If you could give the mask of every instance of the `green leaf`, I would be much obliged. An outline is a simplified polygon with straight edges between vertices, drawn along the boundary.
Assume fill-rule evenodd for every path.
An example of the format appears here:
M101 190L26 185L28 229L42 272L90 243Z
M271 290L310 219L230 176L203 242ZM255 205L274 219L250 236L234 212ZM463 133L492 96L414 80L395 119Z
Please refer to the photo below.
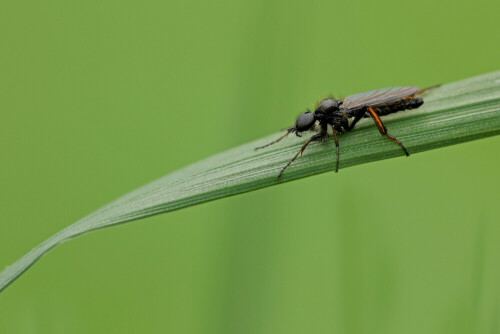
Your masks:
M256 152L252 149L278 138L279 133L216 155L170 174L130 193L109 204L54 235L32 250L0 274L0 292L4 289L53 247L69 239L94 230L182 208L220 198L274 185L304 177L333 170L336 162L335 148L332 139L322 143L311 143L303 156L298 158L285 172L279 181L275 178L280 170L300 148L305 139L291 136L277 144ZM425 104L417 110L406 111L384 117L389 132L402 141L411 154L445 146L500 134L500 71L484 75L445 85L430 91L424 96ZM353 131L340 135L340 168L393 157L404 158L404 154L398 145L380 136L371 119L364 119Z

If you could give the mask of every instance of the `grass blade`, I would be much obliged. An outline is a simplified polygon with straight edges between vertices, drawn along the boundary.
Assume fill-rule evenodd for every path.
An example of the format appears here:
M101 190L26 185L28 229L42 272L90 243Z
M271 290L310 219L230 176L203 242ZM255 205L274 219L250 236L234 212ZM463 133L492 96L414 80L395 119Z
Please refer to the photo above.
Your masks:
M224 197L233 195L324 172L334 170L336 158L333 141L311 144L305 154L289 167L278 182L275 177L279 171L300 148L305 139L292 136L269 148L254 153L253 148L264 144L276 138L279 134L270 136L211 157L168 175L130 193L107 205L61 231L45 241L0 273L0 292L4 289L53 247L67 240L88 232L110 226ZM383 118L390 132L400 139L412 154L436 148L500 134L500 71L488 74L444 85L429 92L425 97L425 104L419 109L397 113ZM360 122L356 129L340 136L341 154L340 168L393 157L404 157L400 147L380 136L371 120L367 119Z

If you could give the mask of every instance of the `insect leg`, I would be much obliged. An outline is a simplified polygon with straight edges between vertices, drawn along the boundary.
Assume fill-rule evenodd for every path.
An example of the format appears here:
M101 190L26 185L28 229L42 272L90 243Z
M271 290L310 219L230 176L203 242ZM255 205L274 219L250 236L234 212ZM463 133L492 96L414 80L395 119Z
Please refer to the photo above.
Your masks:
M441 86L441 84L435 84L437 85L430 86L419 90L413 94L407 96L402 99L412 99L416 96L419 96L425 93L430 90L437 88Z
M269 143L265 145L255 148L254 151L256 151L263 148L267 147L276 143L280 141L294 131L294 128L289 128L285 134L276 140Z
M389 134L385 126L382 122L378 115L375 112L372 107L368 107L368 110L374 121L380 133L393 141L394 141L400 145L404 151L407 156L409 156L409 154L407 150L403 144L395 137Z
M335 171L337 174L339 167L339 143L337 135L337 133L334 127L332 127L333 131L334 141L335 139L336 151L336 156L337 158L336 163L336 167Z
M317 134L309 138L303 145L300 150L281 170L277 176L277 178L278 180L287 167L289 167L298 156L301 155L309 144L310 142L315 141L320 141L325 138L326 135L323 133L319 133L321 134Z
M359 110L355 116L354 120L349 124L348 123L346 127L345 125L346 130L352 130L358 121L364 117L365 113L365 111L364 110Z
M437 84L432 86L431 86L421 89L414 94L413 95L412 97L416 95L417 95L417 96L422 94L426 92L435 88L437 88L441 86L441 84Z

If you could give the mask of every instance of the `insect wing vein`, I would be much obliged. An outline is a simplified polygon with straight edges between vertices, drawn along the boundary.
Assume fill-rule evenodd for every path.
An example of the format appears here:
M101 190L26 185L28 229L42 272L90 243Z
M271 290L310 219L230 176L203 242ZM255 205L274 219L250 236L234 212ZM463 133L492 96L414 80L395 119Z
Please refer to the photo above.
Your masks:
M348 109L354 109L362 107L373 106L391 102L397 100L407 97L414 94L418 91L418 87L400 87L384 88L365 92L349 96L344 99L342 104L343 108Z

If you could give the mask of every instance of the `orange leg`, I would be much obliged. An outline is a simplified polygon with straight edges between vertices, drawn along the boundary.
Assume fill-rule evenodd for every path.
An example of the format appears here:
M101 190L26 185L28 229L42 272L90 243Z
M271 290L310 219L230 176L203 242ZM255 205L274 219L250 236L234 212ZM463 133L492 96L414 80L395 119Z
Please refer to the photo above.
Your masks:
M382 135L399 144L402 148L407 156L409 156L409 154L407 150L403 144L395 137L389 134L388 134L387 130L385 126L379 117L372 108L373 107L368 107L368 110L375 123L376 124L379 131Z
M416 96L422 95L424 93L435 88L437 88L441 86L441 84L437 84L435 85L418 90L416 93L410 95L403 98L404 99L410 99L415 97Z
M441 86L441 84L435 84L437 85L430 86L422 89L416 92L414 95L418 95L417 96L422 94L426 92L435 88L437 88Z

